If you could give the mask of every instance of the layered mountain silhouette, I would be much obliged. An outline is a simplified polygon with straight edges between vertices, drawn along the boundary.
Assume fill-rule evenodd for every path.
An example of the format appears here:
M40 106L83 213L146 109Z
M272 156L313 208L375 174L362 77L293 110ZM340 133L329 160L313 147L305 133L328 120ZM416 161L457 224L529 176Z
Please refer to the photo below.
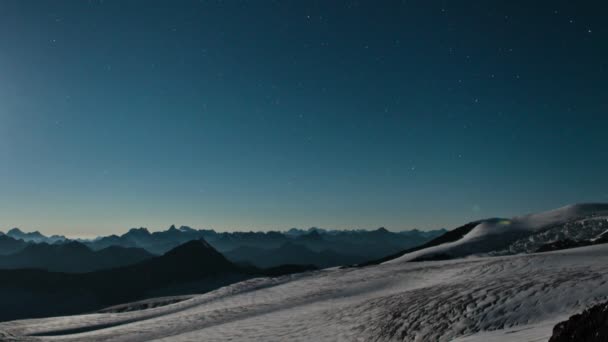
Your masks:
M0 234L0 255L6 255L18 252L27 246L29 244L22 240L18 240L11 237L7 235Z
M189 241L204 239L217 250L227 256L235 263L265 268L286 264L301 265L314 265L321 268L359 263L393 254L406 248L426 242L434 237L443 234L444 230L425 232L414 230L395 233L382 228L371 231L365 230L352 230L340 231L311 228L306 230L292 229L287 232L229 232L219 233L212 230L198 230L184 226L178 228L172 226L165 231L151 232L144 228L133 228L124 234L101 237L91 240L69 240L62 236L48 237L39 232L24 232L17 228L10 229L6 235L0 233L0 269L37 268L50 271L69 272L87 272L133 264L155 255L161 255L172 249Z
M175 248L161 256L151 258L132 265L86 273L70 273L52 272L34 269L0 270L0 301L6 309L0 311L0 320L70 314L96 310L113 305L155 296L178 295L192 293L202 293L238 281L257 276L278 275L314 269L314 266L296 265L286 265L265 270L249 266L242 266L232 263L203 239L190 241Z
M44 235L38 231L30 232L26 232L28 233L22 231L18 228L12 228L5 234L8 236L13 238L22 240L26 242L32 242L39 243L44 242L49 243L53 243L67 240L66 236L55 235L48 237Z
M24 232L16 227L0 235L0 294L0 301L7 310L0 311L0 320L72 314L98 310L109 306L152 297L200 293L253 277L274 276L332 266L352 264L379 257L422 243L442 234L443 230L428 232L414 231L395 233L382 228L375 230L334 231L315 228L304 230L293 229L288 232L231 232L219 233L212 230L198 230L183 226L178 228L172 226L165 231L151 232L144 228L134 228L124 234L101 237L91 240L70 240L61 236L48 237L39 232Z
M82 243L71 241L71 242L51 244L43 243L35 243L27 244L21 241L21 244L26 244L23 248L13 254L0 256L0 269L34 268L60 272L88 272L108 268L113 268L136 263L155 256L143 249L137 248L128 248L116 246L111 246L98 251L93 251ZM21 240L13 240L19 245Z
M366 230L335 231L316 228L305 230L292 229L285 233L273 231L267 232L229 232L219 233L212 230L198 230L183 226L179 228L172 226L167 230L158 232L151 232L144 228L134 228L122 235L111 235L84 242L88 246L94 250L101 249L110 246L135 247L145 249L151 253L160 255L175 247L188 241L203 238L216 249L223 253L229 252L239 260L244 260L247 253L237 256L239 250L249 252L249 248L254 248L270 250L279 248L286 243L295 243L316 252L330 251L340 255L353 256L361 256L364 260L368 260L381 257L398 252L406 248L417 246L445 233L444 229L426 232L415 230L397 233L391 232L384 228L370 231Z

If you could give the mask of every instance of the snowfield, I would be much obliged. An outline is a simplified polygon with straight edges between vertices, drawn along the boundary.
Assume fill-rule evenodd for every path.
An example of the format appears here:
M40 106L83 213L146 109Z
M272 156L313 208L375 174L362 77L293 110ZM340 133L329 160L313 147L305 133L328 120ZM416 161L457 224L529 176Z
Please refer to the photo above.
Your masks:
M608 244L545 253L487 257L471 256L445 261L407 262L416 256L438 250L451 253L478 254L475 248L489 244L496 248L504 248L528 233L537 233L561 223L605 214L605 207L569 206L555 211L508 220L483 221L460 240L409 254L383 264L361 268L332 269L276 278L257 278L235 284L201 295L154 299L122 306L116 312L16 321L0 323L1 340L34 341L454 341L464 342L499 341L548 341L555 324L593 304L608 299Z
M361 268L330 270L272 279L262 278L246 281L169 305L131 312L95 314L8 322L0 324L0 331L19 340L66 341L283 341L287 340L306 341L450 341L458 337L458 341L547 341L554 324L608 297L608 244L558 252L500 257L472 258L437 262L393 263Z

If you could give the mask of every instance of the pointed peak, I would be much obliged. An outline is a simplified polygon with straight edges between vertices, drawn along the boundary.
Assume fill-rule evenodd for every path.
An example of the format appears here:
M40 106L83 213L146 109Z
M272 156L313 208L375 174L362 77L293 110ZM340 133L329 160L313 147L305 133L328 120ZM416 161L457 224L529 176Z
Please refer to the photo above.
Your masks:
M176 226L175 225L171 225L168 230L170 231L174 231L177 230Z
M20 228L15 227L11 229L6 233L9 234L24 234L24 232L19 229Z
M180 226L179 230L183 232L195 231L196 230L188 226Z
M386 233L390 232L386 229L387 228L381 227L375 230L375 231L379 233Z
M191 240L180 245L172 249L165 254L165 256L192 256L197 255L203 253L207 253L211 252L220 254L216 250L203 239L202 238L197 240Z

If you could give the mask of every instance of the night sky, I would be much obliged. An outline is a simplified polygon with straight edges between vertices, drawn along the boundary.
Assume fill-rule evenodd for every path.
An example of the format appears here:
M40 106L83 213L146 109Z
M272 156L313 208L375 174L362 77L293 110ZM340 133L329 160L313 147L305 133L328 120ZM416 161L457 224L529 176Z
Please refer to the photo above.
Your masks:
M603 1L157 1L30 1L4 0L0 2L0 231L16 226L23 229L78 236L118 233L141 225L157 231L173 224L220 230L264 230L314 226L343 229L386 227L390 230L452 228L477 218L524 214L577 202L608 201L608 5Z

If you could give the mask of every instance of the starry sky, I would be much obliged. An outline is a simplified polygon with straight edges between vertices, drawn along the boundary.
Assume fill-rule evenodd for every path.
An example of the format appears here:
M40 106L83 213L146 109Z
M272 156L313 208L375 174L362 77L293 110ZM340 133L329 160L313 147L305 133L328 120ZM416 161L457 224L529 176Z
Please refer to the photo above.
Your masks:
M451 228L478 218L524 214L577 202L608 201L608 28L605 1L128 1L61 1L5 0L0 2L0 231L15 227L77 237L124 232L127 228L145 226L155 231L173 224L228 231L321 227L342 229L386 227L390 230Z

